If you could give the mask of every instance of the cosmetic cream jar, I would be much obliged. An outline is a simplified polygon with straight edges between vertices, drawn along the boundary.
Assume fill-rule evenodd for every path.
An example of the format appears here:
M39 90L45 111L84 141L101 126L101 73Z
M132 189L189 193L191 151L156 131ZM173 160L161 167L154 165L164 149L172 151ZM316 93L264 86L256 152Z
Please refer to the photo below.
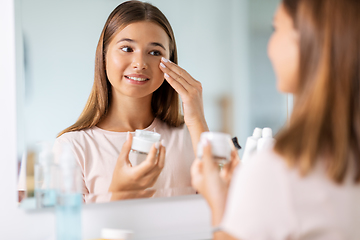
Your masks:
M145 160L153 145L155 143L160 141L161 135L158 133L150 131L142 130L136 130L133 138L131 150L129 158L132 165L135 166L140 164Z
M203 154L203 143L207 140L211 146L213 158L221 167L230 161L232 147L231 144L233 144L231 138L232 137L228 134L217 132L203 132L200 137L200 141L197 148L197 156L198 158L202 158Z
M137 152L141 154L148 154L150 151L153 144L160 141L161 135L158 133L150 131L142 130L136 130L134 135L131 150Z

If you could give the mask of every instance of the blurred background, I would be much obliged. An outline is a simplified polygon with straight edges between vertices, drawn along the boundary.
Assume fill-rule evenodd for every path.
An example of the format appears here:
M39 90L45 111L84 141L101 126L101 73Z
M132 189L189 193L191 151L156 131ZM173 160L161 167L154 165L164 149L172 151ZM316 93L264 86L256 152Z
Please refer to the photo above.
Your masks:
M276 79L267 55L267 43L272 31L272 18L279 1L274 0L151 0L149 2L155 5L166 15L174 30L179 54L179 65L190 73L193 77L202 82L205 114L210 130L226 132L238 137L240 145L244 147L246 139L252 132L255 127L271 127L275 133L285 124L287 117L287 96L276 91ZM26 146L40 141L53 140L59 132L74 123L82 111L89 95L93 82L94 62L96 46L103 26L110 12L123 1L107 0L16 0L17 81L18 147L19 160Z

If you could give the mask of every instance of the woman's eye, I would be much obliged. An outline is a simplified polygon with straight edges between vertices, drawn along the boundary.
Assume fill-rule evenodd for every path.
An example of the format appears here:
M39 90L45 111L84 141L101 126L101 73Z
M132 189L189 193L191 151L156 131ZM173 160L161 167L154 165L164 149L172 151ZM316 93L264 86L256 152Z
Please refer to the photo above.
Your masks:
M125 52L133 52L133 49L132 48L128 46L123 46L125 47L121 47L120 49Z
M157 56L161 56L161 52L156 50L153 51L152 52L151 50L150 55Z

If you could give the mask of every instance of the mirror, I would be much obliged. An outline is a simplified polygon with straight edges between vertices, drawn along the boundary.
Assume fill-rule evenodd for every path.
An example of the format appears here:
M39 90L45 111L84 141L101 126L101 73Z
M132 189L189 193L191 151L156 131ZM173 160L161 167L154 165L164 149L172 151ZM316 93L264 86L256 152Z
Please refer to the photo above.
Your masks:
M244 10L239 8L238 0L171 0L152 0L151 3L159 8L169 20L174 31L178 50L179 65L202 83L205 115L210 130L225 132L238 137L240 145L244 147L246 139L252 132L255 127L270 127L275 134L284 124L287 118L287 96L277 92L273 70L267 56L267 42L272 32L271 24L273 14L278 4L279 0L247 0L247 14L243 14ZM18 148L19 170L27 149L38 141L53 141L58 133L74 123L81 113L88 98L93 82L95 50L103 26L109 14L120 2L111 0L67 0L59 1L37 0L15 0L17 59L17 80ZM98 196L89 196L89 202L97 202ZM29 206L35 206L33 199ZM160 189L159 192L171 191Z

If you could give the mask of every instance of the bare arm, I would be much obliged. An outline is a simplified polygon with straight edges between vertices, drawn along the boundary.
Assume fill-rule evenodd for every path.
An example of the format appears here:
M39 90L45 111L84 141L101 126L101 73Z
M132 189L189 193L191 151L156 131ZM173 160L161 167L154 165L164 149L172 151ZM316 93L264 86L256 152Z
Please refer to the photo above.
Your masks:
M166 59L162 58L159 68L164 72L164 76L166 80L178 93L181 97L183 103L184 117L185 123L189 130L192 141L194 151L196 156L197 147L200 137L201 133L209 130L205 119L203 106L202 91L202 86L200 82L196 80L188 73L182 68Z

